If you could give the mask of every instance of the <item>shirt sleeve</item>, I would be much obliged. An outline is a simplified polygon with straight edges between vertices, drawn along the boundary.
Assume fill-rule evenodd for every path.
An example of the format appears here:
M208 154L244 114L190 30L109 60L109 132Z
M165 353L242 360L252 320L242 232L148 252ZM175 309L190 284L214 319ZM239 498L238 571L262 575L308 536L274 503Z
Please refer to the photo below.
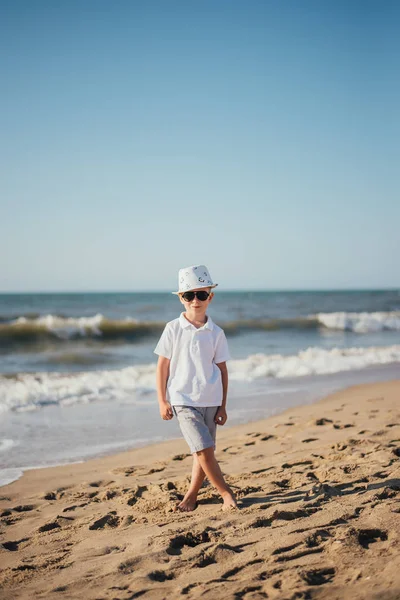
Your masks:
M222 330L218 337L216 345L214 360L216 364L230 360L230 356L229 351L227 340L224 332Z
M170 329L167 324L164 329L164 330L156 347L153 352L158 355L166 358L171 359L172 355L172 346L173 348L172 339L172 333Z

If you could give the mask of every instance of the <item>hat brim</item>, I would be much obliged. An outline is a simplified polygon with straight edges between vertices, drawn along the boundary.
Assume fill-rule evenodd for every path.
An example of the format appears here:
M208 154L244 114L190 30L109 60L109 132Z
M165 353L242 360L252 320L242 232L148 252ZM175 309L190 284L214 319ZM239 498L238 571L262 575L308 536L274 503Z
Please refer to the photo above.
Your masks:
M172 292L172 294L177 295L179 295L189 291L205 288L214 288L218 286L218 284L212 284L214 285L197 286L189 289L181 290L176 292Z

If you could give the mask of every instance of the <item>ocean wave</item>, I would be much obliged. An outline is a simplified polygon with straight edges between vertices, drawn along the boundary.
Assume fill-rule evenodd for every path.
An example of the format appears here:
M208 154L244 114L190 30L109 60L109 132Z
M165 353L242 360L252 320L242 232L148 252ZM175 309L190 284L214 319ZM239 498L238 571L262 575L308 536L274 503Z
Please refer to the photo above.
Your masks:
M116 401L132 401L137 393L143 395L154 390L155 382L155 364L134 366L123 369L80 372L76 374L46 373L22 374L12 376L0 376L0 412L11 410L22 412L32 411L49 406L67 406L79 403L89 403L97 400Z
M387 347L335 348L328 350L316 347L309 348L295 355L283 356L279 354L275 355L256 354L250 356L245 359L233 361L233 368L230 372L231 379L245 381L252 381L256 379L270 377L274 378L297 377L308 375L328 374L345 371L362 369L371 366L400 362L400 344Z
M90 317L64 317L50 314L32 319L22 316L5 323L0 323L0 342L3 346L27 344L49 340L62 342L82 338L102 339L103 341L121 339L133 340L149 336L153 336L161 332L166 323L158 322L141 322L130 317L120 320L109 320L100 313Z
M0 377L0 411L15 411L20 412L36 410L52 405L65 406L81 403L88 403L96 401L147 403L146 395L155 393L155 384L156 364L150 364L115 370L92 371L73 374L48 373L26 374ZM252 355L242 360L233 360L229 362L229 371L232 384L236 381L251 381L262 378L281 378L325 374L360 369L370 366L400 362L400 344L387 347L348 348L336 348L329 350L318 348L309 348L291 356L259 354Z
M19 345L28 345L45 340L61 342L71 340L88 339L98 339L104 342L124 339L131 342L159 335L166 323L155 321L140 321L128 316L124 319L118 320L111 320L100 314L88 317L81 317L75 318L49 314L43 316L32 318L21 316L6 322L0 321L0 344L4 347ZM292 318L268 319L242 319L219 323L225 330L228 335L238 335L242 332L293 329L299 330L323 328L335 330L348 330L357 333L363 333L390 330L400 331L400 311L387 312L358 313L346 312L320 313L314 315Z
M400 311L393 311L391 312L368 312L356 313L348 312L320 313L316 315L318 322L328 329L347 330L357 333L378 332L376 331L391 330L400 331Z

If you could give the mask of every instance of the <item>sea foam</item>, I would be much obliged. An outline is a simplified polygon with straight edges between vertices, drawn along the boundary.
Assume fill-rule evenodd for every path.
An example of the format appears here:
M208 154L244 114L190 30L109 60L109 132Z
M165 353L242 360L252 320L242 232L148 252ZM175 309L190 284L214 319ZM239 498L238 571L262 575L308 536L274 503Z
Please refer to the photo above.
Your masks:
M374 332L386 330L395 330L400 331L400 311L393 311L391 312L366 312L358 313L346 312L320 313L316 315L318 321L325 327L329 329L348 330L357 333L361 333Z
M36 410L52 405L63 406L97 401L116 402L125 402L141 404L149 402L148 394L153 394L155 390L156 364L150 364L115 370L90 371L73 374L47 373L21 374L14 377L0 377L0 411L14 411L18 412ZM356 370L371 366L400 362L400 344L386 347L335 348L330 350L319 348L309 348L294 355L285 356L278 354L274 355L260 354L251 355L242 360L233 360L229 362L229 371L232 384L236 381L252 381L262 378L281 378L334 373L342 371Z

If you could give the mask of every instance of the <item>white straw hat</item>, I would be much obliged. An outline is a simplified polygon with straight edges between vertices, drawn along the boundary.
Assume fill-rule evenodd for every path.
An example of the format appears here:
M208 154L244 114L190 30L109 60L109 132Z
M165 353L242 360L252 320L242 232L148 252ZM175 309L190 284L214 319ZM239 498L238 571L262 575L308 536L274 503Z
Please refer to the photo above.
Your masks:
M179 288L178 292L171 292L174 294L179 294L196 289L205 288L214 288L219 284L214 284L207 268L205 265L197 265L180 269L178 274Z

